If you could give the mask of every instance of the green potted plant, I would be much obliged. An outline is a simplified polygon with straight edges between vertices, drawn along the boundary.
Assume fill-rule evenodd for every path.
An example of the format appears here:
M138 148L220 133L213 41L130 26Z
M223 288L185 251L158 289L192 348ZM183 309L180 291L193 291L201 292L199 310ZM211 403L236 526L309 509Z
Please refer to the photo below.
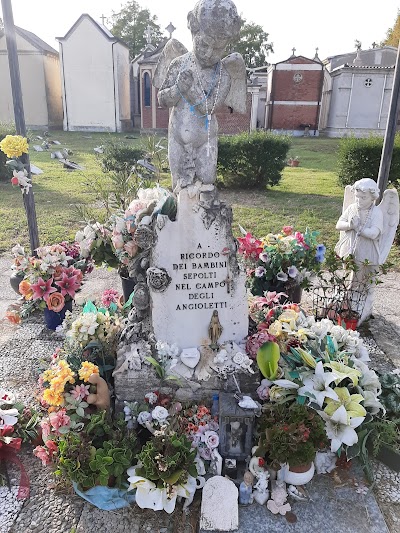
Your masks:
M259 447L255 455L266 456L270 465L274 469L280 469L278 476L286 482L295 485L303 485L312 479L314 472L314 460L317 449L324 447L326 436L324 422L316 412L307 406L295 403L289 406L282 404L264 404L263 413L259 422Z
M154 510L164 510L169 513L174 510L177 496L182 496L191 500L197 487L196 480L198 474L195 460L197 451L184 433L180 435L165 425L161 427L143 447L141 451L137 456L138 466L128 469L130 490L136 489L136 502L140 508L150 508Z

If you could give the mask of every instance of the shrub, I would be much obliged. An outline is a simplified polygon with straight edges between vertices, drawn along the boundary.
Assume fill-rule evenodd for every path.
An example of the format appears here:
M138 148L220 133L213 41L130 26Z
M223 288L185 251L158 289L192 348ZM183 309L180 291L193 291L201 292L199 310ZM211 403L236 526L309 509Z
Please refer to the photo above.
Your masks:
M100 156L102 167L105 172L112 172L117 173L130 174L132 166L136 164L136 161L142 158L144 154L144 150L135 146L130 145L120 141L108 141L104 147L104 153Z
M367 177L377 180L383 144L383 137L371 136L367 138L360 138L350 137L341 139L339 147L338 170L339 183L343 186L351 184L360 179ZM400 187L400 135L396 134L389 177L389 183L398 188Z
M281 178L281 173L285 165L287 154L290 147L290 139L286 136L276 135L260 131L249 133L244 133L232 136L223 136L218 139L218 165L219 181L226 187L250 189L261 188L278 184Z

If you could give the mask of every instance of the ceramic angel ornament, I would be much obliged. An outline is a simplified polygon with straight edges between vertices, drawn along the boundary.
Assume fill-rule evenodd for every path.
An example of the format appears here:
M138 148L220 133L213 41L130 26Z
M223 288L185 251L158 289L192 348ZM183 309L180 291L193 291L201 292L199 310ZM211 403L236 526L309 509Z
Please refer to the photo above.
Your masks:
M215 112L224 106L229 106L236 112L242 113L246 112L246 72L244 60L240 54L234 53L225 56L225 50L238 36L242 22L232 1L228 0L199 0L187 18L193 41L193 52L188 52L183 45L173 38L168 41L159 59L153 82L158 91L158 98L160 106L172 108L169 123L169 160L174 190L178 192L183 187L193 187L196 181L201 184L212 185L216 179L218 125Z
M351 283L351 288L360 293L367 293L361 301L363 309L351 309L362 313L359 322L366 320L372 313L373 294L371 282L374 278L374 274L386 260L393 242L399 220L399 200L397 191L393 189L388 189L384 192L382 200L377 206L376 201L379 196L379 190L375 181L369 178L364 178L355 182L353 186L346 186L345 190L342 214L337 223L336 229L340 230L340 238L335 248L336 253L343 258L353 256L359 268L358 272L354 273Z

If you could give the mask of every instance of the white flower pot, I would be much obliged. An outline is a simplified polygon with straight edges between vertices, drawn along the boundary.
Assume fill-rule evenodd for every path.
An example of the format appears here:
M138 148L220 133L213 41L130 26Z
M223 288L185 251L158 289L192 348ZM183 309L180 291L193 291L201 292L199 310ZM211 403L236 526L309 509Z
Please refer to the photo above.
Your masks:
M299 485L303 485L309 482L314 477L315 469L314 462L312 462L310 467L307 471L303 472L294 472L289 469L290 468L288 464L281 465L281 469L278 472L278 480L282 480L289 484L298 486Z

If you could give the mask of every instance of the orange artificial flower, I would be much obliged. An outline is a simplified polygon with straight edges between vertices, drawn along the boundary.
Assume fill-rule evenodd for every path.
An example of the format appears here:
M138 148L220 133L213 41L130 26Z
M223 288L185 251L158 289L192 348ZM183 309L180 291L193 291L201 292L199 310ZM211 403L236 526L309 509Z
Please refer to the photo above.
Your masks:
M51 406L60 406L64 404L64 399L62 395L55 391L51 389L46 389L43 393L43 399L45 402Z
M63 308L65 304L65 300L63 295L59 292L52 292L48 297L47 302L47 306L49 310L59 313Z
M6 313L6 318L12 323L16 325L21 323L21 318L18 312L19 311L11 310L7 310Z
M31 300L33 295L33 289L31 288L31 284L29 280L25 279L20 282L19 287L19 291L21 295L26 299L24 300Z

